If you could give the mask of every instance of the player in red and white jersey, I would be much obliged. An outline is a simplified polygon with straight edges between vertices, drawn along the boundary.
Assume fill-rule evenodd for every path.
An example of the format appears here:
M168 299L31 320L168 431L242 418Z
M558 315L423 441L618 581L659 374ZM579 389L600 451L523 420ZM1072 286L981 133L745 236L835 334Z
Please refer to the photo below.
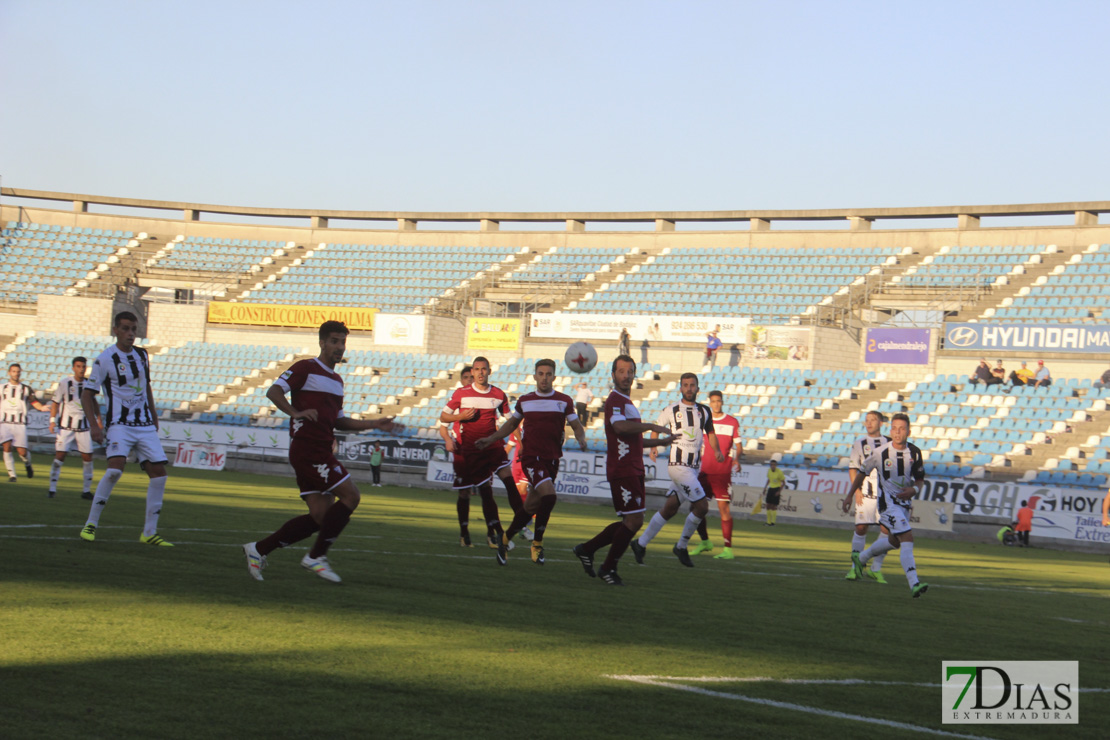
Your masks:
M480 449L486 449L509 436L523 423L520 446L517 451L517 456L534 492L515 515L509 529L505 532L497 552L498 563L505 566L508 546L514 536L523 529L534 514L536 519L531 555L533 562L542 565L544 561L543 537L556 500L555 480L563 453L564 427L569 424L581 449L586 450L585 430L578 418L572 398L553 389L556 367L555 360L541 359L535 365L536 390L523 395L518 399L511 416L495 433L477 441L476 446Z
M495 476L501 479L514 514L522 508L523 503L511 475L511 467L503 446L499 445L482 450L474 446L478 440L494 433L497 429L498 420L510 411L507 395L500 389L488 383L492 368L486 357L476 357L472 363L472 383L456 390L441 413L440 421L447 424L459 423L459 435L455 459L454 489L465 492L476 491L481 498L484 518L491 533L488 541L491 548L497 548L503 534L498 508L493 496L492 480Z
M465 463L459 449L460 422L447 423L437 421L437 430L444 443L446 451L451 454L451 459L457 476ZM460 546L465 547L472 547L469 531L469 521L470 497L474 489L459 489L456 505L460 531ZM457 388L462 388L468 386L472 383L472 369L471 365L465 365L460 372L460 381ZM492 536L491 529L488 536Z
M733 416L723 413L723 396L721 391L715 390L708 394L710 408L712 412L712 422L720 448L725 457L724 462L718 462L709 447L709 442L706 438L702 457L699 481L705 490L715 498L720 516L724 546L723 551L714 559L735 559L731 547L732 526L731 506L731 477L734 472L739 472L742 449L739 423ZM701 543L689 551L691 555L712 551L714 546L708 536L707 519L703 519L698 528Z
M301 495L310 513L289 520L275 532L261 540L243 545L250 575L257 580L263 580L261 570L266 564L266 556L275 549L288 546L319 532L312 549L301 561L302 566L329 581L338 583L341 579L329 565L327 550L343 530L360 502L359 490L333 454L334 430L353 431L380 429L387 432L399 427L392 419L358 420L343 416L344 383L334 368L342 360L349 331L341 321L326 321L319 328L320 355L316 358L298 361L278 378L267 392L267 397L279 410L291 417L289 457Z
M638 411L630 396L636 373L636 363L629 355L621 354L613 362L611 374L614 388L602 407L607 446L606 474L616 512L621 519L611 524L590 540L574 547L573 551L589 577L599 576L604 583L611 585L624 585L616 570L619 560L642 525L646 502L644 478L643 448L669 445L673 439L670 429L661 425L642 422ZM610 545L607 556L598 573L593 570L594 555L599 548ZM662 436L656 439L644 440L642 435L654 431Z

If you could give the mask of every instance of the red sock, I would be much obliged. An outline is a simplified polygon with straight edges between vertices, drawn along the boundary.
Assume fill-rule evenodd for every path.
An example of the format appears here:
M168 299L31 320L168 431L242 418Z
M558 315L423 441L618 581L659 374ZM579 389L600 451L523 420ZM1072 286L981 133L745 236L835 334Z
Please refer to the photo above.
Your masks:
M612 543L614 539L614 535L618 528L624 528L622 522L618 521L609 525L593 538L587 542L582 544L581 549L591 555L599 549Z
M255 543L260 555L266 555L278 548L285 547L305 539L317 531L319 527L310 515L306 514L289 520L280 527L277 531L265 538Z
M632 538L635 533L622 523L613 536L613 541L606 558L601 567L601 571L615 569L618 561L628 547Z
M726 520L722 520L721 525L723 538L725 547L730 547L731 545L733 522L731 518Z
M326 555L329 548L348 523L353 511L340 501L336 501L325 514L316 541L309 553L310 558L318 558Z

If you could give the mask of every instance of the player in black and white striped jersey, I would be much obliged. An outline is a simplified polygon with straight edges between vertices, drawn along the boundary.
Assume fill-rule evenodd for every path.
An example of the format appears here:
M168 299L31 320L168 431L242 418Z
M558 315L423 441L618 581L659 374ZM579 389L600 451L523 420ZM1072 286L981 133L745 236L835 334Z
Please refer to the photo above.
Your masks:
M12 363L8 370L9 381L0 388L0 444L2 444L4 464L11 482L17 482L12 451L13 446L24 463L27 477L32 479L34 472L28 448L27 434L28 406L32 407L40 411L47 411L48 407L38 400L33 389L20 381L22 369L18 363Z
M855 497L855 522L851 546L851 553L860 553L865 549L868 526L878 525L881 529L880 538L889 536L890 532L879 520L879 494L878 471L872 471ZM849 468L850 483L859 475L863 461L879 448L890 442L890 438L882 434L882 426L886 419L878 410L867 411L864 420L866 434L855 441L851 449ZM878 554L872 561L869 576L880 583L887 583L881 573L881 566L886 554ZM854 565L845 577L848 581L857 579Z
M56 433L55 456L51 469L48 497L55 497L63 463L69 450L75 445L83 460L83 478L82 499L93 500L91 485L93 474L92 440L81 397L85 382L87 359L80 356L74 358L71 364L73 373L60 379L51 402L49 429L51 433Z
M718 463L725 460L716 437L711 409L695 400L699 390L699 378L693 373L684 373L680 379L681 400L664 408L657 420L657 425L669 428L674 436L669 453L668 472L672 481L663 508L654 514L643 534L630 544L637 563L643 564L646 546L675 514L683 501L690 501L690 509L681 536L672 551L684 566L694 567L688 551L688 541L708 512L708 499L706 493L698 479L704 440L708 438L710 447ZM657 458L657 451L654 447L650 454L653 461Z
M908 441L911 422L906 414L899 413L892 416L890 432L891 442L874 451L862 464L856 477L842 503L842 509L846 514L854 498L855 492L861 488L871 471L878 472L880 521L890 533L889 537L879 539L861 553L852 555L853 565L857 578L862 577L864 565L872 558L893 549L899 549L901 562L914 599L927 592L928 584L920 580L916 570L913 535L910 520L913 499L920 491L925 479L924 463L920 449Z

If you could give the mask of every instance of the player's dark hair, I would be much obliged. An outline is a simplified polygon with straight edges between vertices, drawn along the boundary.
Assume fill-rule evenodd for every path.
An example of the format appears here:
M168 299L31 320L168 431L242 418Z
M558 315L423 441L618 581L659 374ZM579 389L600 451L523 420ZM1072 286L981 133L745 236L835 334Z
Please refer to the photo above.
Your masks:
M694 373L690 372L685 372L680 377L680 383L687 379L691 379L698 380L698 376Z
M460 371L460 376L467 373L471 373L472 371L472 365L467 364Z
M318 334L320 342L324 340L332 333L339 333L345 336L350 334L349 330L343 322L334 320L329 320L320 325Z
M487 367L491 367L491 363L485 356L479 356L474 358L471 364L471 368L479 362L486 362Z
M718 390L713 390L708 393L708 398L712 398L717 397L723 399L723 395L722 391Z
M908 428L910 425L910 420L908 415L904 413L895 413L891 418L891 423L898 421L902 421L906 422Z
M551 368L553 373L557 372L557 366L554 360L545 358L537 361L535 365L535 369L538 373L538 369L542 366L547 366Z
M1026 507L1027 506L1027 502L1028 501L1024 500L1020 502L1022 507Z
M869 416L872 415L876 416L881 423L885 423L886 420L884 415L880 411L876 410L869 410L865 416Z
M18 363L11 363L13 364L9 365L9 370L13 368L18 368L22 369L21 365Z
M88 362L86 357L78 356L73 358L71 362L71 367L77 363L80 362L87 364Z
M626 354L622 354L617 356L614 360L612 364L611 372L615 372L617 368L617 364L622 361L629 362L635 367L636 363L634 359L630 356Z
M137 324L138 320L135 314L129 311L121 311L114 316L113 323L113 328L118 327L123 320L129 320Z

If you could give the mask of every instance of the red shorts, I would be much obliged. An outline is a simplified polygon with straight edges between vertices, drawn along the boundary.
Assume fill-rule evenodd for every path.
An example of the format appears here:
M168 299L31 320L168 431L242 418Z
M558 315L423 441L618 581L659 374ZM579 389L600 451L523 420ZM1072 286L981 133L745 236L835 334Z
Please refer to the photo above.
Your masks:
M618 514L631 514L645 512L646 505L645 478L641 475L632 477L608 478L614 507Z
M455 478L453 488L462 489L479 486L489 481L502 468L510 465L504 447L500 444L495 444L484 450L470 448L461 453L456 452L454 464Z
M549 481L554 484L559 468L559 459L545 459L532 456L533 457L522 458L521 463L528 482L534 490L539 484L545 481Z
M294 470L301 496L316 493L327 493L349 478L349 473L335 457L329 445L325 446L300 443L294 441L290 443L289 454L290 463Z
M522 483L526 483L530 484L528 477L521 465L521 456L516 454L513 460L511 470L514 482L518 484Z
M730 485L732 476L728 473L720 474L715 474L699 473L698 480L704 490L715 499L719 501L731 501Z

